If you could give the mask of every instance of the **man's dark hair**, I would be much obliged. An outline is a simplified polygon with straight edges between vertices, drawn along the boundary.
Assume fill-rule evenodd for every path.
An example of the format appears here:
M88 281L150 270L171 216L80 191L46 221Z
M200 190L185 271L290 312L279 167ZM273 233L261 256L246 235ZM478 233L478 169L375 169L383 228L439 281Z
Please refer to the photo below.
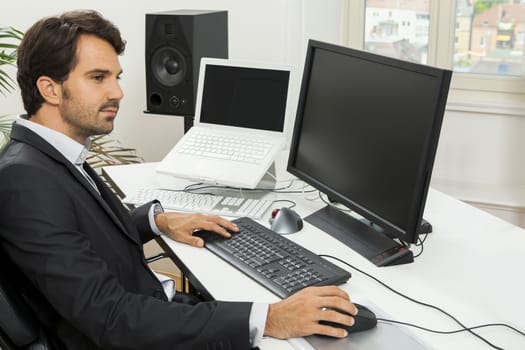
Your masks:
M71 11L58 16L44 18L37 22L26 32L18 49L17 67L18 65L17 79L20 87L25 110L29 116L35 114L40 108L44 100L37 88L36 83L38 78L45 75L59 83L67 80L70 72L77 65L76 49L80 35L85 34L93 35L110 43L119 55L124 51L126 42L122 39L118 28L95 11L86 10L84 11Z

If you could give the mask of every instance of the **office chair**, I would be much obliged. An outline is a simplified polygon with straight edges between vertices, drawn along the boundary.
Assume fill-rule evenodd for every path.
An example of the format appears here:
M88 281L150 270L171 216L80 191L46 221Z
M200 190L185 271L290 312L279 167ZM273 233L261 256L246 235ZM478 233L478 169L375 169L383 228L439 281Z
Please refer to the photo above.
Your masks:
M4 271L0 276L0 349L5 350L56 350L45 333L39 320L20 295L19 293L6 277Z

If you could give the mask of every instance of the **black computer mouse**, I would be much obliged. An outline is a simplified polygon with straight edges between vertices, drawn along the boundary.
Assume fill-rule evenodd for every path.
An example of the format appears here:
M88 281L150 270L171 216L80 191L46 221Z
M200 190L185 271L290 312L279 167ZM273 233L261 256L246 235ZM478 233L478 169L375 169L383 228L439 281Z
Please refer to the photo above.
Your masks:
M294 233L300 231L303 227L303 221L299 214L293 210L289 208L283 207L277 213L273 219L271 225L271 229L275 232L281 234L289 234Z
M364 306L356 303L354 303L358 310L357 315L353 316L355 322L353 326L349 326L333 322L325 321L320 321L320 323L347 330L348 334L352 333L364 331L373 328L377 325L377 321L376 316L371 310ZM341 312L339 309L335 311Z

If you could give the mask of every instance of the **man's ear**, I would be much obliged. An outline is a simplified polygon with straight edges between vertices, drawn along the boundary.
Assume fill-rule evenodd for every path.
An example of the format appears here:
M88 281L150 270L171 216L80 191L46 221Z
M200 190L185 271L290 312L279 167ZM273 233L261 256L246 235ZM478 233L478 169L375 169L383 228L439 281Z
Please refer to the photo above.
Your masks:
M45 101L53 105L57 105L61 102L62 94L61 85L57 83L51 78L47 76L42 76L37 79L36 85L41 95Z

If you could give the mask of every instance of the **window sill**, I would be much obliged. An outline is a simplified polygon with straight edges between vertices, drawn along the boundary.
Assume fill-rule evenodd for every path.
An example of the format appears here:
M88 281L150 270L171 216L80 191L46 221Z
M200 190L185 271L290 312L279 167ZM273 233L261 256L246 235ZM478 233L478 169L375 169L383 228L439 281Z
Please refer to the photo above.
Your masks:
M486 102L476 102L470 101L449 99L447 103L446 111L462 112L491 115L518 116L525 116L525 106L522 101L515 103L511 102L503 104Z

